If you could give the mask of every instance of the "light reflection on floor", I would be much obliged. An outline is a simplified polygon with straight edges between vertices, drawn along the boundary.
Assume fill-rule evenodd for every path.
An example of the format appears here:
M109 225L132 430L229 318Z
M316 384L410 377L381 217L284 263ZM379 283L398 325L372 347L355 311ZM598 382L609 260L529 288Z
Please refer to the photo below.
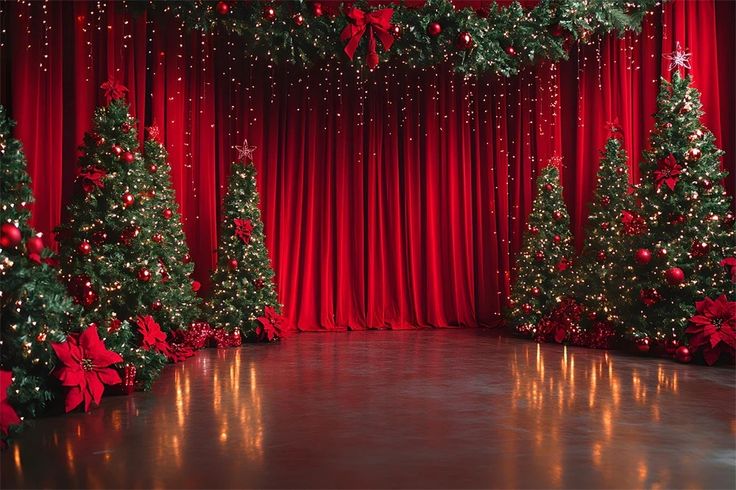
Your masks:
M736 409L733 403L736 386L732 369L712 369L596 351L537 344L466 331L378 332L339 334L303 334L276 346L252 346L226 351L208 350L184 364L169 367L152 394L105 398L102 406L90 413L42 419L2 456L2 487L362 487L500 487L733 488L736 483Z

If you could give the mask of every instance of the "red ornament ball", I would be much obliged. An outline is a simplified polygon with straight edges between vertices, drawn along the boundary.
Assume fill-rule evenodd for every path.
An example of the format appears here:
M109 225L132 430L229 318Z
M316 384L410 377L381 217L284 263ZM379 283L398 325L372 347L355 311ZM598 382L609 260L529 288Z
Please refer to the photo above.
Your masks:
M534 287L531 288L531 294L534 296L539 296L541 293L541 291L539 287L534 286Z
M669 355L673 355L676 351L679 346L680 345L678 340L676 339L668 339L665 343L665 352Z
M125 164L131 164L135 161L135 157L133 153L129 152L124 152L121 157Z
M558 235L554 235L553 238L553 242L556 243L560 243L561 241L561 237Z
M92 238L93 243L97 244L98 245L104 244L107 240L108 236L106 232L104 231L98 231L93 233Z
M257 289L261 289L265 286L265 282L263 278L257 278L254 282L254 284Z
M530 228L529 226L529 232L534 235L538 234L539 232L539 228L535 226L531 226Z
M432 37L436 37L440 35L442 31L442 26L437 22L433 22L428 25L427 30L428 35Z
M531 313L532 311L532 307L530 304L526 303L524 303L521 307L523 312L527 314Z
M708 254L710 247L708 243L700 241L694 241L691 247L691 255L694 257L702 257Z
M691 148L686 151L685 158L689 161L697 161L701 156L701 150L697 148Z
M126 208L131 206L135 203L135 199L132 193L127 192L123 194L122 199L123 204Z
M642 265L647 265L651 261L652 257L651 251L645 248L641 248L636 250L634 258L637 264Z
M112 145L111 150L114 155L118 157L123 153L123 149L118 145Z
M599 251L596 257L598 262L605 262L607 258L607 255L605 251Z
M548 183L544 185L544 189L549 192L551 192L554 188L554 186L550 183Z
M666 280L670 285L675 286L679 285L684 281L685 277L684 271L680 268L676 267L673 267L665 271L665 276Z
M535 254L535 260L538 262L543 262L545 258L545 255L543 251L537 251Z
M91 244L87 241L82 241L78 246L77 248L78 252L82 255L88 255L92 252L92 248Z
M302 14L298 13L292 17L293 21L296 26L302 26L304 23L304 18Z
M183 259L182 259L184 263L190 263L191 261L191 255L188 253L184 255Z
M608 230L610 225L608 222L601 222L600 224L600 228L605 231L606 230Z
M319 2L313 2L311 5L311 10L312 14L316 17L320 17L323 15L323 11L322 4Z
M143 267L138 270L137 276L139 281L144 282L148 282L151 280L152 274L147 268Z
M22 234L20 230L17 226L12 223L7 222L2 224L0 228L0 245L3 249L7 248L14 247L20 244L22 239Z
M131 128L131 125L127 122L126 122L121 125L121 128L124 133L129 133Z
M38 237L39 236L35 236L30 238L26 241L26 250L29 254L33 253L37 254L41 254L44 248L44 244L42 238Z
M456 39L455 45L457 49L464 50L468 50L474 48L474 42L472 36L467 32L461 32Z
M600 201L601 203L604 207L608 207L609 206L611 201L609 196L602 196Z
M97 302L98 296L95 291L91 289L88 289L83 292L81 300L82 304L86 307L89 307L93 305Z
M627 172L625 167L618 167L616 170L617 174L622 175Z
M403 31L401 26L397 24L393 24L390 29L390 31L394 38L400 38L403 32Z
M649 352L651 347L651 343L649 339L650 338L644 338L638 339L636 342L636 346L637 350L641 353L647 353Z
M162 308L162 302L159 300L155 300L151 305L151 309L154 311L160 311Z
M150 164L148 168L150 174L151 172L152 174L157 172L157 165L153 164Z
M690 363L693 359L692 354L688 346L683 345L678 347L675 351L675 358L678 362L685 363Z
M157 233L152 236L152 240L156 243L161 243L163 240L163 235L159 234L161 233Z
M234 270L238 268L238 264L239 265L237 260L233 258L228 261L228 267L232 270Z
M554 211L552 215L554 219L554 220L559 221L563 218L563 213L559 211Z
M505 50L506 54L511 57L516 57L517 54L513 46L510 45L505 48Z
M267 21L272 22L276 19L276 12L274 8L270 6L266 6L263 10L262 15L263 19Z
M658 248L657 247L656 253L658 257L663 258L667 256L667 250L664 248L660 248L662 247Z
M173 212L171 209L167 208L163 210L162 214L165 219L169 219L173 216Z
M227 15L230 11L230 7L228 3L224 1L219 1L216 5L216 10L218 14L223 15Z

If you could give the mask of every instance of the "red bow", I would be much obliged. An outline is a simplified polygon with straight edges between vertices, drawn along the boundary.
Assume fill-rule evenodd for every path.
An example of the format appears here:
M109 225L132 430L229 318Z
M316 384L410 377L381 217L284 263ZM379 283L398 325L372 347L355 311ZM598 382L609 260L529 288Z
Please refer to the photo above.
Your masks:
M350 23L342 30L340 37L342 42L348 41L343 49L352 61L355 52L366 29L368 29L369 34L368 53L366 60L368 66L372 69L378 65L378 55L376 49L376 42L374 34L381 40L385 50L389 50L395 40L389 30L391 27L390 21L393 13L393 9L389 8L377 10L366 13L357 8L353 8L346 14Z
M101 85L100 88L104 90L105 92L106 103L109 104L113 100L123 98L125 94L129 90L125 86L113 79L111 79Z

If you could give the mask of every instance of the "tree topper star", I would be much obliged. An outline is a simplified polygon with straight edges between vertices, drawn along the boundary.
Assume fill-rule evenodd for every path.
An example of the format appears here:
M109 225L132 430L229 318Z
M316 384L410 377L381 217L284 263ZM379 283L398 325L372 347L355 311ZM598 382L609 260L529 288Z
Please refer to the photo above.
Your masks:
M242 146L235 146L235 148L238 153L238 159L244 161L253 161L253 154L257 147L253 146L253 147L248 146L247 138L244 142Z
M678 67L682 67L687 69L691 69L690 60L692 53L690 53L686 50L683 50L678 40L676 44L676 49L674 52L664 55L664 58L671 61L669 66L669 70L672 70Z

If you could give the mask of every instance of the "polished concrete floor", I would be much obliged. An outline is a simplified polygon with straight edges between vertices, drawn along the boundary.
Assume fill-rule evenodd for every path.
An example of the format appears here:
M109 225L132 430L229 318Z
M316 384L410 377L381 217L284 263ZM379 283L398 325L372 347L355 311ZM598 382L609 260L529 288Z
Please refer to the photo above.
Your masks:
M206 350L183 364L169 367L152 392L107 398L91 413L41 419L0 457L2 489L17 487L174 488L208 487L258 488L467 488L471 487L532 488L734 488L736 484L736 384L733 370L684 365L584 349L572 349L498 337L471 330L446 331L358 332L334 334L302 334L277 345L258 345L229 350Z

